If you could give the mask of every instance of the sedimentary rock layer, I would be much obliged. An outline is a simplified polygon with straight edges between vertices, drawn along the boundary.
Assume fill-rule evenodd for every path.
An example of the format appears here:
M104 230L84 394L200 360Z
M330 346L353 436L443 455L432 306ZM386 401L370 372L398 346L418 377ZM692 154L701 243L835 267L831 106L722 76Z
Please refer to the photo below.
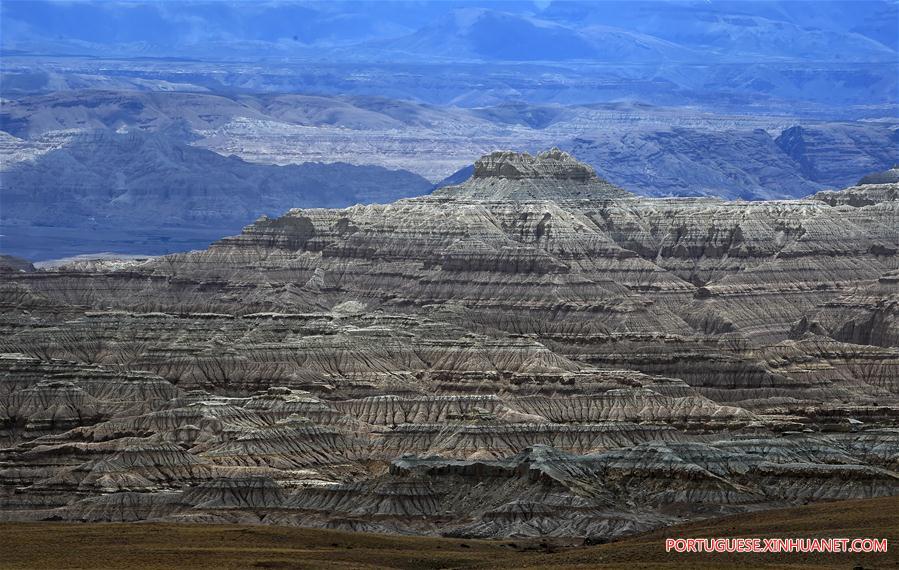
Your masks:
M486 537L547 535L605 539L690 518L825 499L899 494L899 298L899 188L894 182L868 183L795 201L733 202L711 199L642 199L612 185L564 153L554 150L534 156L495 152L477 163L472 179L426 197L344 209L306 209L259 221L202 251L143 260L82 260L43 271L7 262L0 297L0 516L9 519L237 521L293 524L376 531Z

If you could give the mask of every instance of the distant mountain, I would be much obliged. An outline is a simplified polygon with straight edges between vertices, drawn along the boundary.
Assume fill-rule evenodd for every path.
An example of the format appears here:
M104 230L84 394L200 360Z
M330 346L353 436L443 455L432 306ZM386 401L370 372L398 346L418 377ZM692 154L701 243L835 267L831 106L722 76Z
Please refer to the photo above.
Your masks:
M630 104L570 106L516 103L476 108L440 107L379 97L284 94L219 94L86 90L56 92L6 100L0 113L0 128L13 136L0 139L6 170L17 171L16 162L33 160L23 167L30 180L43 177L57 186L60 180L78 180L90 188L125 199L141 189L117 190L108 169L134 160L147 165L145 178L125 177L150 190L169 185L173 173L189 170L181 184L197 179L197 188L236 179L229 174L239 170L239 192L256 192L258 179L277 179L270 187L288 188L287 169L270 169L257 163L292 164L311 162L342 162L406 170L437 182L483 153L499 149L524 150L557 145L592 165L603 177L629 190L646 195L706 195L750 199L800 197L828 188L845 187L869 172L882 171L899 162L899 125L895 121L835 122L797 122L788 129L790 118L712 114L701 110ZM345 205L350 202L326 203L306 186L300 193L251 206L229 205L224 213L251 220L257 211L278 211L292 206ZM391 194L392 180L379 189L372 182L364 195L348 198L343 188L328 195L362 202L391 199L405 193ZM149 157L168 156L178 148L192 165ZM113 158L104 161L92 154L100 144ZM418 179L411 194L426 192L430 187ZM214 218L218 213L202 204L195 209ZM206 175L203 169L225 172L221 180ZM68 216L81 211L77 203L65 207ZM63 163L79 176L65 179ZM450 180L458 184L468 177L463 172ZM91 202L86 211L95 212L100 206ZM116 131L135 133L132 140Z
M435 184L435 190L450 186L455 186L463 183L469 179L474 173L474 164L463 167L442 180Z
M597 132L560 142L560 146L579 159L595 167L604 178L624 188L645 196L714 196L730 199L762 200L805 197L821 190L851 185L864 171L881 170L899 160L899 130L884 126L838 125L814 127L791 127L776 137L761 129L717 131L706 129L675 128L626 132ZM474 168L469 164L438 183L437 188L461 184L473 174ZM892 179L895 169L862 180Z
M385 202L430 191L432 182L459 170L439 185L461 184L471 176L473 156L499 149L531 150L556 144L593 166L600 176L629 191L650 196L714 196L749 199L799 197L852 184L868 172L882 171L899 162L899 131L895 122L826 123L810 121L783 130L784 119L715 114L700 110L633 104L571 106L516 103L477 108L439 107L381 97L235 93L230 94L88 90L66 91L6 99L0 112L1 193L0 198L0 251L37 260L101 252L152 254L195 249L236 231L261 214L278 214L292 207L345 206L357 203Z
M349 129L398 129L430 125L442 121L454 121L468 112L373 96L324 96L297 94L225 94L93 89L56 91L7 100L0 111L0 129L19 137L34 137L50 131L65 129L120 129L152 131L186 129L200 130L217 128L238 117L245 120L275 121L304 126L338 126Z
M679 45L642 34L605 26L596 26L581 29L525 15L479 8L468 8L449 13L437 22L404 37L370 44L372 49L395 50L408 54L488 60L517 61L559 61L582 60L614 62L628 61L634 63L697 59L699 55Z
M707 59L721 59L731 61L763 61L769 58L820 61L846 60L851 61L894 61L896 54L896 20L899 15L899 6L894 2L866 1L832 1L813 4L786 0L761 2L686 0L664 2L639 0L611 0L598 5L588 2L553 2L539 14L541 18L567 24L588 27L592 25L615 26L701 51Z
M9 272L31 272L35 270L34 265L27 260L14 256L0 254L0 273Z
M382 49L402 51L420 58L439 55L455 59L476 57L492 61L565 61L588 58L629 63L675 59L749 61L796 59L860 61L894 61L897 48L897 4L889 1L833 1L813 4L785 0L758 2L680 0L660 2L612 0L601 2L548 2L544 6L525 1L487 1L475 2L297 2L235 3L179 2L177 10L168 1L145 2L135 5L119 2L6 2L0 11L4 48L42 53L147 56L207 57L292 55L329 56L358 61L377 56Z
M108 232L111 237L125 231L166 233L173 237L202 228L216 238L238 229L262 214L278 214L298 205L310 207L341 207L359 203L384 203L429 192L432 184L417 174L375 166L312 163L284 166L260 165L187 145L161 133L95 131L73 135L55 148L47 140L25 141L0 132L0 138L7 156L31 154L27 159L4 165L2 203L3 242L0 248L5 252L39 258L44 247L37 236L25 245L16 235L24 228L83 228L96 236ZM80 246L72 249L54 239L53 251L44 253L56 256L87 252ZM168 250L168 246L143 247L130 253L157 253ZM205 237L192 247L204 245Z
M838 118L851 104L895 116L899 54L899 4L892 0L807 2L779 1L752 2L681 0L672 1L534 2L487 0L476 2L185 2L148 1L137 4L122 2L54 2L35 0L0 4L0 48L4 52L3 90L21 92L92 88L180 91L301 92L370 95L473 107L510 102L575 104L628 100L667 105L694 105L782 112L801 104L809 110ZM62 55L66 65L43 64ZM84 56L86 64L72 62L72 56Z
M899 183L899 164L886 171L874 173L864 176L858 181L857 185L880 184L895 184Z
M899 162L899 129L881 128L871 128L866 125L843 125L838 128L821 128L798 126L785 130L776 140L776 144L800 165L801 173L808 179L838 187L851 185L857 180L859 171L875 172L883 170Z
M565 18L566 2L559 2L538 15L476 8L457 10L407 36L368 44L370 48L399 50L407 54L430 55L455 59L473 58L489 61L557 61L588 60L593 62L626 63L750 63L796 61L825 61L892 62L897 58L896 44L885 43L841 26L836 15L816 26L805 24L802 15L793 10L753 12L753 7L701 2L604 2L598 5L582 3L577 13ZM886 17L890 10L874 3L864 7L875 12L880 8Z
M691 196L708 195L734 199L765 199L806 196L820 190L852 185L863 173L882 170L899 161L899 130L883 125L832 124L815 127L791 127L776 137L763 130L743 131L721 131L680 128L622 133L599 132L574 138L560 145L580 159L594 165L603 177L628 189L649 196Z

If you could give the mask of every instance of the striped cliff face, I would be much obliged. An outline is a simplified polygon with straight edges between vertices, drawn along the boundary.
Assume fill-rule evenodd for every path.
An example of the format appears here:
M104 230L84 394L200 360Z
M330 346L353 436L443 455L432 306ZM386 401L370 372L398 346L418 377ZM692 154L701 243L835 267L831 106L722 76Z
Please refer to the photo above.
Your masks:
M646 199L616 188L564 153L555 150L535 155L496 152L480 160L470 180L417 199L341 209L297 209L275 220L265 217L205 250L150 259L81 261L46 271L11 262L3 266L0 377L0 517L11 519L247 521L411 533L490 537L524 534L609 538L693 517L816 500L899 494L896 423L899 416L898 207L896 183L867 184L794 201L732 202L715 199Z

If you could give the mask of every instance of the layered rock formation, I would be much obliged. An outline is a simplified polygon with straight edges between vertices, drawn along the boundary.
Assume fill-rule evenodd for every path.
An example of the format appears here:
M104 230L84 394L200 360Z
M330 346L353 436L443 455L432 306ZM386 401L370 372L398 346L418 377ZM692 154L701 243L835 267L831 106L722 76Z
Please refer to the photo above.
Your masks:
M892 184L899 183L899 164L884 172L880 172L867 175L863 177L859 180L858 185L879 184Z
M115 132L111 130L65 130L33 140L21 140L0 130L0 149L4 207L0 215L4 228L3 251L41 260L100 251L122 251L147 254L159 254L204 247L222 235L231 234L262 213L283 212L291 203L336 207L360 203L385 202L429 192L431 182L408 171L335 163L309 163L278 166L256 164L189 145L169 129L165 132Z
M382 205L292 211L279 219L264 218L203 251L149 259L81 261L49 270L7 271L0 291L0 437L0 516L7 519L238 521L319 526L357 530L487 537L547 535L602 540L691 518L804 502L899 493L899 339L896 310L899 263L899 205L896 183L867 184L798 201L754 202L638 198L598 178L592 169L556 149L535 156L496 152L479 161L470 180L423 197Z

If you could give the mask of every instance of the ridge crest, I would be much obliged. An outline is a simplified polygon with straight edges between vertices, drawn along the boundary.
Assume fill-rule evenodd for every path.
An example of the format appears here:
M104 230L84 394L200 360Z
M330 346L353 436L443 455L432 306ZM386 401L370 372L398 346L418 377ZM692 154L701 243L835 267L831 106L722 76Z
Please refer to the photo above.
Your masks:
M598 178L594 169L590 166L579 161L569 154L554 147L549 150L541 152L535 156L525 152L521 153L512 151L496 151L482 157L475 162L473 178L529 179L551 179L585 181L594 180Z

